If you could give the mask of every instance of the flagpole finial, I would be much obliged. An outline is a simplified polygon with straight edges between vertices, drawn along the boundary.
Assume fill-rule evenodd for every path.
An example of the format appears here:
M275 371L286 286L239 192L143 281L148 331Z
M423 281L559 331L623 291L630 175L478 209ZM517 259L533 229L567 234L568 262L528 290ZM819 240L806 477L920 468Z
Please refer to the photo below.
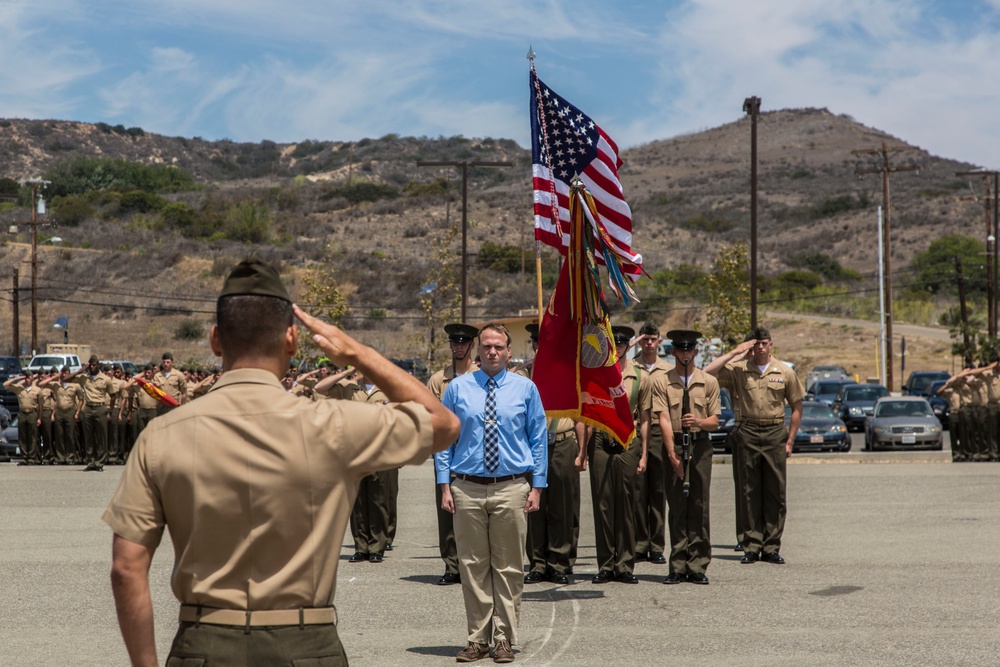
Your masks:
M531 45L529 43L529 50L526 56L526 57L532 65L534 64L535 54Z

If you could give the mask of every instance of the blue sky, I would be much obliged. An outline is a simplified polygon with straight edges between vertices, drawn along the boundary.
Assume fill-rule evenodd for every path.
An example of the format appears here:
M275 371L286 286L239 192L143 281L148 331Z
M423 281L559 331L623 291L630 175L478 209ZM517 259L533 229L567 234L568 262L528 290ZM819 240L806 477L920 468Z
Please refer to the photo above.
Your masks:
M385 135L506 137L528 147L528 48L533 46L540 78L592 117L624 148L712 127L740 118L743 98L758 94L765 110L824 106L943 156L1000 169L997 122L1000 99L1000 0L583 0L504 0L497 2L438 0L157 0L0 0L0 117L118 122L165 135L243 141L351 140Z

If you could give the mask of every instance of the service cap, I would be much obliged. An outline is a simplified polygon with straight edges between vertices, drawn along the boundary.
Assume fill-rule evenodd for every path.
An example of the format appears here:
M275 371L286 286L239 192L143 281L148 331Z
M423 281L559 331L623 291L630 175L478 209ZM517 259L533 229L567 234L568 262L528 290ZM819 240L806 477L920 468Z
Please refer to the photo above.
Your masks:
M612 329L613 336L616 344L629 344L635 335L635 331L633 328L626 326L613 326Z
M476 327L462 323L451 323L444 326L445 331L449 337L449 342L456 343L466 343L470 342L476 338L479 331Z
M219 297L243 295L273 297L291 303L291 299L278 273L274 268L255 258L248 258L236 265L229 273L223 285Z
M681 350L692 350L697 348L697 341L703 336L700 332L692 330L672 330L667 333L667 338L670 339L674 349Z

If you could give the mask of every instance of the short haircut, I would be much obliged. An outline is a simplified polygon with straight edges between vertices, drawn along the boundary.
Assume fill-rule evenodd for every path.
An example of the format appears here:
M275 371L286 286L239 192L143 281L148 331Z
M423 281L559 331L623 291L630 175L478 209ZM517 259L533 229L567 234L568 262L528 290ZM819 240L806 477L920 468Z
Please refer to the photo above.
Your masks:
M481 339L483 332L489 330L501 333L506 336L506 343L507 347L511 347L512 340L511 336L507 328L502 323L496 322L490 322L479 329L480 346L482 344Z
M234 359L243 358L279 357L283 351L285 332L293 323L292 303L275 297L248 295L221 296L217 302L216 313L219 343L227 355Z
M661 336L658 327L651 322L647 321L641 327L639 331L640 335L652 335L657 337Z

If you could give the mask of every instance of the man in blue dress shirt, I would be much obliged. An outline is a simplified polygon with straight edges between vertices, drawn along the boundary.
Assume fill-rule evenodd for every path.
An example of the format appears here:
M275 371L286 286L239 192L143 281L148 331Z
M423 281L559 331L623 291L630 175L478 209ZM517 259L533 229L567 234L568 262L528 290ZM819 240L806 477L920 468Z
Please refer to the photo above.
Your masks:
M488 656L490 643L494 645L493 661L503 664L515 660L511 646L517 643L518 616L523 586L526 513L538 510L541 490L547 485L547 422L538 392L532 381L507 371L512 339L504 325L491 322L479 331L480 370L457 377L448 384L441 402L459 417L461 429L457 443L435 455L437 481L442 489L442 508L453 513L462 586L468 625L468 644L456 657L459 662L472 662Z

